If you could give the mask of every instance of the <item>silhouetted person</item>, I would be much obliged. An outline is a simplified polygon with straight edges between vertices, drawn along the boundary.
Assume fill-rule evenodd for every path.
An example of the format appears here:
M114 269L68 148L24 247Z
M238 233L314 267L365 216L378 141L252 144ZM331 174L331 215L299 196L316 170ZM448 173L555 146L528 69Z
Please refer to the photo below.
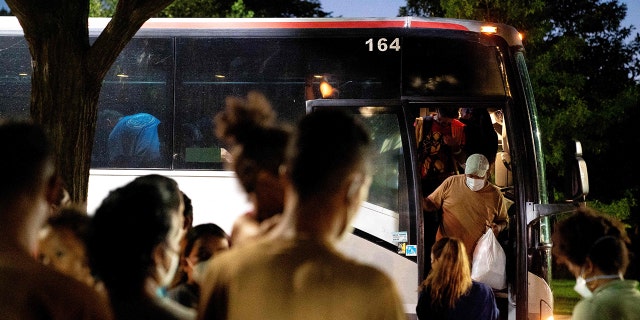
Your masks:
M180 243L184 234L183 198L176 182L172 179L159 175L145 175L137 178L124 186L111 191L96 210L92 220L88 243L88 249L91 268L103 283L110 299L117 319L193 319L196 311L185 307L166 296L166 288L173 279L179 263Z
M109 136L115 126L124 115L116 110L108 109L98 111L92 156L92 161L91 166L96 168L109 167L109 153L108 144Z
M279 175L279 170L284 161L286 148L290 134L289 129L278 125L276 121L276 115L269 102L264 95L256 92L250 92L245 99L236 97L230 97L226 99L226 108L215 116L216 134L231 149L232 161L232 166L240 183L253 206L252 210L240 216L235 220L231 233L231 246L236 246L265 232L275 225L284 207L284 187Z
M0 163L0 283L3 288L0 292L0 316L4 319L112 319L109 303L94 290L84 283L41 264L35 258L39 232L48 216L51 206L62 186L55 173L54 161L51 147L42 129L29 122L0 122L0 149L3 153Z
M460 121L465 124L464 128L465 132L466 142L464 146L465 152L468 155L479 153L485 156L492 165L495 161L498 149L498 135L493 126L490 115L487 109L483 108L461 108L461 114Z

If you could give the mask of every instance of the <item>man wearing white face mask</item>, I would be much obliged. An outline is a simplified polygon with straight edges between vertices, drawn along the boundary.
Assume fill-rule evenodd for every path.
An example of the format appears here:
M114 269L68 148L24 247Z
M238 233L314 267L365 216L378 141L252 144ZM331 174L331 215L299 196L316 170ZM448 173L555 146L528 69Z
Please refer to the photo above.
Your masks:
M442 219L436 235L436 241L445 236L458 238L464 242L470 261L472 261L474 248L479 238L484 234L488 227L492 228L496 236L508 226L507 201L498 187L487 181L490 164L483 154L472 154L467 158L465 166L465 173L449 177L442 184L423 201L423 211L434 211L442 209Z
M596 319L640 319L640 293L637 280L624 280L623 276L629 264L629 257L627 245L629 241L622 223L612 217L601 215L591 208L578 208L574 214L556 223L552 237L553 245L552 251L558 262L565 265L576 277L576 284L574 288L583 298L574 308L572 314L573 319L587 320Z

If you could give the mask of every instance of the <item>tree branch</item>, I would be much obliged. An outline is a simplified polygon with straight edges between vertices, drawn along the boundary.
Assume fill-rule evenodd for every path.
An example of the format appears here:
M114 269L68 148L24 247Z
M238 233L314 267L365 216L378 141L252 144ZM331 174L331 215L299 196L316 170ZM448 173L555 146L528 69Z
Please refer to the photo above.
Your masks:
M117 4L115 12L112 18L103 31L90 48L88 58L91 62L89 71L92 75L101 79L126 45L146 21L157 14L175 0L120 0Z

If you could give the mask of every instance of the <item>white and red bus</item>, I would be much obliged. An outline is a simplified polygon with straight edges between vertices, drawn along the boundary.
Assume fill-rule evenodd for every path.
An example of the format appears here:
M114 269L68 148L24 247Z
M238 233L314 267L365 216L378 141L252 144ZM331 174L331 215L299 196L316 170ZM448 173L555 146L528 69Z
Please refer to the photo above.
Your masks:
M223 108L225 98L231 95L244 96L251 90L262 91L272 103L282 122L293 123L307 112L324 107L341 107L363 116L370 127L379 152L369 198L354 223L354 231L340 247L351 257L374 265L387 272L395 281L403 297L408 317L414 319L419 283L429 268L429 239L425 239L425 230L434 227L423 217L420 199L423 193L417 172L415 119L443 106L489 109L498 128L498 151L492 174L492 182L499 186L512 204L509 210L510 224L502 239L507 258L508 288L497 295L503 319L549 319L553 314L553 298L548 282L551 274L550 227L546 215L553 213L557 206L548 204L548 194L536 107L526 65L523 45L517 30L505 25L453 19L401 17L397 18L203 19L150 19L123 50L104 80L98 110L115 110L125 115L142 112L150 113L159 119L161 161L149 167L120 167L104 161L105 154L95 153L89 184L88 210L92 213L109 191L142 174L159 173L174 178L194 203L194 224L213 221L229 232L235 218L249 209L249 204L233 173L226 169L222 155L224 150L213 134L211 118ZM0 17L0 116L27 115L29 111L31 63L26 41L15 17ZM90 18L90 35L96 38L109 20L103 18ZM578 194L586 191L586 170L577 175ZM398 242L405 242L410 249L398 254ZM575 167L586 169L578 153Z

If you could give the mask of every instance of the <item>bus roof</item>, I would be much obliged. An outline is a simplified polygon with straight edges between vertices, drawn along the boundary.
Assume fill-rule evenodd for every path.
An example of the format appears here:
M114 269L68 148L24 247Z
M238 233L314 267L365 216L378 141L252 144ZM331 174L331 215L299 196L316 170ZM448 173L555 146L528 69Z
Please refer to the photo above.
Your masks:
M522 46L521 37L517 30L509 25L471 20L455 19L432 17L391 17L387 18L151 18L140 29L177 30L217 30L234 29L239 30L262 29L388 29L392 28L411 29L436 29L491 33L497 34L506 40L510 46ZM0 33L21 33L22 28L15 16L0 17ZM98 32L106 27L111 18L89 18L89 29L94 32Z

